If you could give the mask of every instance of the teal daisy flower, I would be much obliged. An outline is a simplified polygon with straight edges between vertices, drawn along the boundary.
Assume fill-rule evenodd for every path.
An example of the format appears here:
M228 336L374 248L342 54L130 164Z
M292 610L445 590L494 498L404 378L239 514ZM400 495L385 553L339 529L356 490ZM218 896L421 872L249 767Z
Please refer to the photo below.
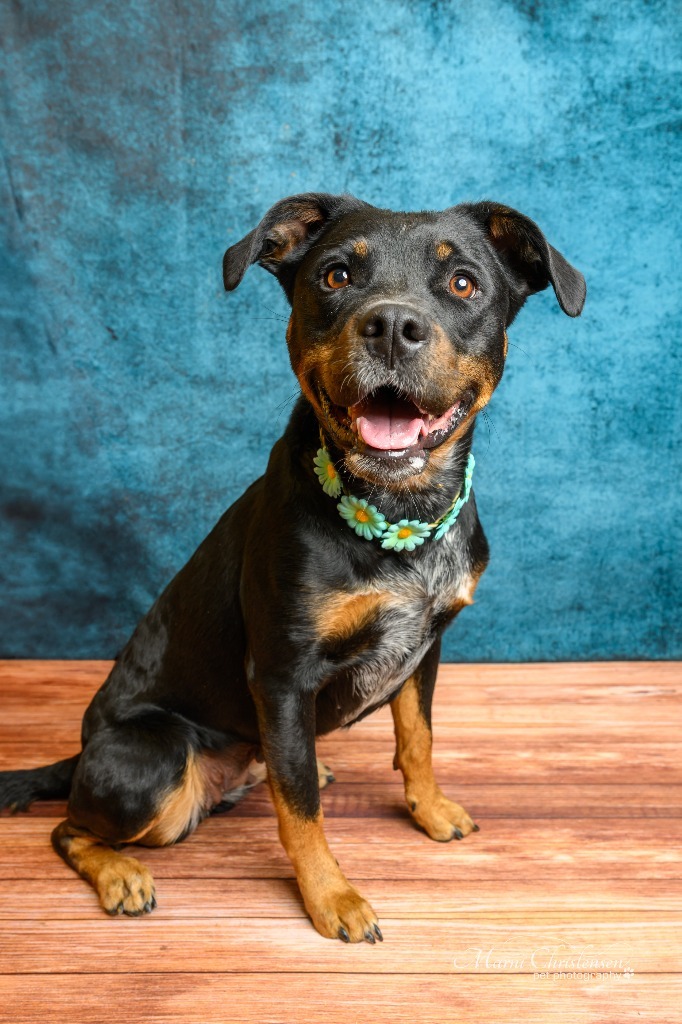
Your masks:
M317 450L317 454L313 461L315 466L314 472L318 477L325 493L332 497L338 497L342 489L341 479L326 449L322 448Z
M384 535L382 543L382 548L398 552L403 550L412 551L418 546L423 544L430 533L430 527L426 524L415 520L410 522L404 519L395 524L389 525Z
M367 499L358 499L352 496L344 495L337 506L340 515L346 520L349 527L355 530L357 535L368 540L382 536L387 526L384 516L379 512L375 506L368 504Z
M383 548L397 552L404 550L411 552L424 543L435 528L434 539L439 540L446 534L456 521L463 506L469 499L475 462L474 455L470 454L467 462L462 490L443 519L432 524L423 523L416 520L409 521L404 519L396 524L388 524L381 512L365 499L359 499L351 495L343 495L336 507L342 517L358 536L368 540L379 539ZM325 447L320 447L314 460L315 471L325 492L332 497L338 497L343 488L338 472Z

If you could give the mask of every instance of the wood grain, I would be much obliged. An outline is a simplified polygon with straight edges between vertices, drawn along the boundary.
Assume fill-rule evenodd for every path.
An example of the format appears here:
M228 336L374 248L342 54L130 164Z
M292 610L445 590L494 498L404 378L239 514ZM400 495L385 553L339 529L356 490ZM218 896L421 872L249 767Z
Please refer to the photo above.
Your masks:
M53 973L55 951L68 949L68 957L62 960L59 973L146 973L153 962L163 961L165 973L185 972L190 964L196 973L229 971L274 972L336 971L369 974L398 974L405 970L422 975L451 973L530 974L553 963L574 969L574 961L582 956L588 970L596 958L598 968L622 971L625 964L642 973L675 971L679 966L682 926L679 916L659 912L654 920L644 920L638 914L612 916L602 911L598 925L590 920L568 920L557 914L529 924L520 914L496 915L495 920L403 920L380 917L385 941L373 947L355 943L347 951L339 941L321 942L307 920L253 920L249 917L228 919L204 918L199 926L191 920L175 920L169 915L150 915L140 919L98 917L85 928L66 921L16 921L10 941L0 952L3 973ZM495 952L490 960L476 958L478 950Z
M111 1022L112 1014L145 1024L376 1022L534 1021L679 1022L682 993L682 766L679 720L682 707L682 666L678 663L622 663L589 665L441 666L434 710L436 771L443 788L472 811L482 830L461 843L435 844L415 828L403 804L401 781L391 767L394 740L387 708L349 731L321 739L318 752L333 767L338 781L323 793L327 836L343 868L379 912L385 944L351 947L321 939L310 926L281 846L266 787L259 787L231 813L207 820L188 841L171 849L138 851L156 877L160 908L147 920L107 919L98 908L93 892L51 852L49 832L65 813L64 800L37 805L26 815L0 816L0 1022ZM0 768L28 767L77 753L82 711L109 671L110 662L0 662ZM584 969L541 971L553 958ZM590 970L590 959L617 967Z
M436 844L416 828L405 814L402 820L330 818L325 827L329 845L350 879L414 879L418 865L418 878L444 882L455 874L462 883L471 878L532 878L579 879L587 872L591 878L628 877L631 881L652 878L675 880L682 876L682 820L661 818L643 828L634 820L535 819L532 823L502 819L462 842ZM293 877L293 870L278 839L275 819L243 818L233 827L228 815L206 820L193 835L176 847L138 850L139 856L157 878L234 879ZM43 877L60 878L71 870L55 857L48 839L57 819L4 818L0 830L0 879L29 880L37 867Z
M50 976L48 994L44 975L0 979L0 1005L4 1006L3 1024L62 1024L66 1021L82 1024L111 1024L113 1018L148 1024L324 1024L365 1024L371 1022L402 1024L453 1024L461 1022L503 1022L507 1024L602 1024L680 1024L677 1008L682 1002L682 980L678 974L644 974L619 982L544 981L529 975L421 975L407 971L375 979L360 973L255 973L247 972L118 975L113 974Z
M442 786L453 794L463 805L484 807L486 818L575 818L577 801L582 818L621 817L631 819L633 815L631 787L620 783L602 784L545 784L462 782L455 773L447 773L441 769L438 774ZM325 817L386 818L407 817L402 784L394 772L382 777L385 781L351 780L348 773L334 766L339 785L328 788L321 794ZM639 784L638 792L641 803L636 814L642 818L682 817L682 784ZM228 821L243 817L275 817L267 786L257 787L230 812ZM64 818L67 801L47 801L32 805L27 814L32 817Z

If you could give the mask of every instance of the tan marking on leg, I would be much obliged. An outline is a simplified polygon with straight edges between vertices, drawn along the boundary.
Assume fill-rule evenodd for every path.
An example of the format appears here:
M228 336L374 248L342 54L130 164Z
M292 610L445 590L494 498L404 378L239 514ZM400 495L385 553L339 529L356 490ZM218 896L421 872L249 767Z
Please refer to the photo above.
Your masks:
M323 814L321 808L314 819L303 818L291 807L271 779L272 798L277 812L280 839L293 865L306 909L316 929L325 937L344 938L344 930L348 941L357 942L365 940L372 942L379 936L377 918L373 910L346 878L329 849L323 828Z
M343 638L351 636L376 615L388 602L391 596L386 592L354 593L337 592L328 597L314 613L317 633L322 638Z
M445 241L442 241L437 244L436 249L436 253L439 260L445 260L452 254L453 250L451 244Z
M180 785L165 797L153 821L143 834L137 837L136 841L148 846L163 846L173 844L189 831L193 831L210 809L220 798L217 791L209 795L208 767L203 759L192 753L188 757L186 767Z
M253 751L248 744L239 744L221 752L205 751L189 754L182 780L176 789L167 794L152 822L134 841L146 846L161 846L170 845L192 832L213 807L221 801L224 795L246 784L252 786L263 780L266 768L252 765Z
M134 916L149 912L156 906L155 889L152 877L147 868L136 859L121 854L102 841L73 825L67 819L53 830L52 840L55 850L75 871L95 888L101 905L106 912L112 915L119 914Z
M459 805L447 799L436 782L432 766L432 735L420 709L418 689L415 678L411 677L404 685L399 694L391 703L396 737L396 753L393 766L400 768L404 777L406 801L414 819L433 839L445 842L457 837L456 828L460 831L462 837L472 831L474 824L467 812Z

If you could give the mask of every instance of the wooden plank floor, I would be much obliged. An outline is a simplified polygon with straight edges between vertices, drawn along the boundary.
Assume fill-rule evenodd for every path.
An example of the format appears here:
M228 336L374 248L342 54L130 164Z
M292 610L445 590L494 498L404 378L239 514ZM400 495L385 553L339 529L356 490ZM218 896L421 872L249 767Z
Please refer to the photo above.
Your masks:
M0 818L0 1022L38 1024L125 1021L129 1024L319 1024L450 1022L682 1022L682 695L682 663L609 663L572 665L442 666L434 709L436 770L444 789L470 811L482 830L459 843L436 844L414 828L403 804L400 778L391 769L393 744L388 710L320 743L319 752L338 778L322 795L329 841L344 870L377 909L385 939L384 944L348 946L320 938L305 917L264 786L259 788L231 813L207 820L188 841L172 849L139 851L157 879L159 909L146 919L108 918L99 910L93 892L52 853L49 832L64 813L64 803L37 804L28 814ZM110 667L104 662L0 662L0 769L33 766L77 753L80 716Z

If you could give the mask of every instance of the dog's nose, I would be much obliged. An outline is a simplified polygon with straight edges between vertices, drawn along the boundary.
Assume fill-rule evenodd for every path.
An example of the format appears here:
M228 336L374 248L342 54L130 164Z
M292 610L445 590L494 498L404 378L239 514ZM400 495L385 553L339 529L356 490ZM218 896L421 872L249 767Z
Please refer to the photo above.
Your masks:
M359 334L366 339L367 347L370 353L384 359L390 368L403 359L412 357L421 347L429 341L431 332L428 320L416 309L407 305L385 303L374 307L364 316L359 326Z

